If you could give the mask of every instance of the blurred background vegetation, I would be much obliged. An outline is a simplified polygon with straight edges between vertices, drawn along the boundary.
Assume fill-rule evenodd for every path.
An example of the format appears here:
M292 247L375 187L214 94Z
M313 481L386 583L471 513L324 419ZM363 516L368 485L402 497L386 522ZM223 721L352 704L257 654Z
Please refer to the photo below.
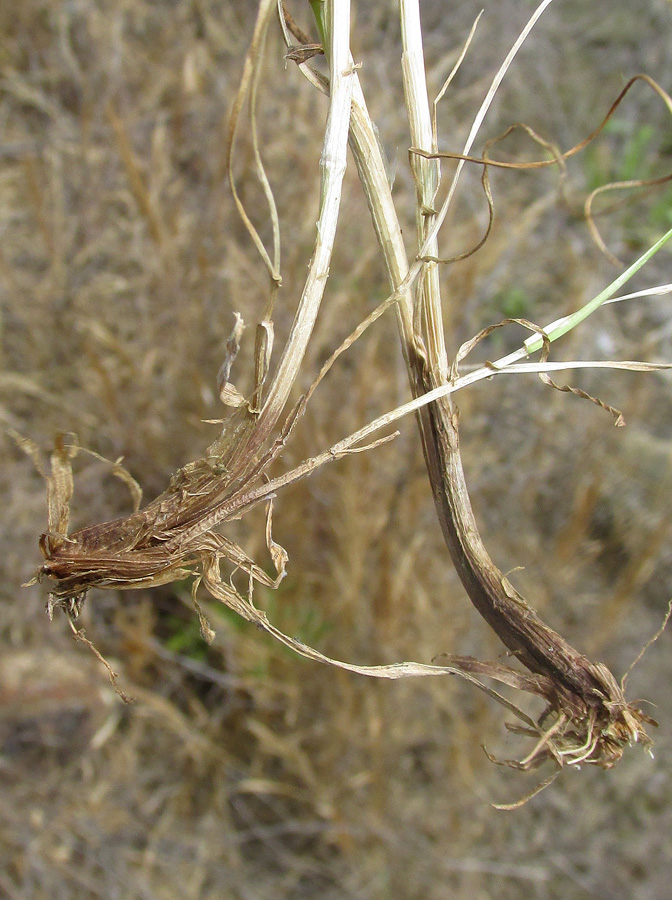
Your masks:
M651 900L669 895L672 774L670 634L664 634L631 676L629 693L656 703L655 760L632 750L614 772L571 772L517 813L495 812L490 803L517 799L536 782L488 763L480 744L502 756L516 756L521 744L503 728L503 711L467 685L447 680L378 683L306 662L206 600L218 636L210 648L202 642L185 583L135 593L92 592L83 617L87 634L113 663L134 703L125 707L111 689L104 668L73 638L62 616L50 624L43 612L46 587L21 588L39 563L37 537L46 524L44 483L29 461L3 436L0 609L0 895L23 900L282 898L597 898ZM47 450L58 430L76 431L82 446L125 463L151 499L178 466L200 454L216 432L202 421L222 416L214 382L235 310L251 325L263 310L267 281L232 205L224 170L225 125L254 21L254 4L224 0L27 0L0 5L0 418ZM661 622L672 591L669 496L672 483L672 400L669 375L576 374L575 383L623 409L629 428L614 430L609 415L531 379L502 378L460 394L465 465L484 536L495 560L530 597L547 620L577 646L622 674ZM340 462L284 492L275 504L274 536L290 553L289 574L278 591L254 594L278 626L334 656L363 663L430 660L442 651L497 658L502 648L472 610L449 563L436 521L414 424L410 419L394 443ZM621 107L607 134L571 164L563 195L554 172L492 173L498 223L484 250L443 274L451 348L507 314L547 322L579 305L613 277L614 270L590 241L580 210L586 192L608 180L665 174L672 164L672 127L660 100L640 84ZM503 84L482 138L521 119L566 150L596 126L629 76L643 70L671 89L671 3L559 0L546 13ZM284 261L276 347L288 331L314 238L325 100L288 64L277 36L269 43L259 122L264 156L281 213ZM486 10L470 53L440 111L441 146L457 151L490 78L534 6L522 0L423 2L430 92L439 90L481 5ZM322 386L277 467L289 467L408 397L392 315L356 344ZM326 354L386 295L386 280L353 166L348 173L332 275L305 371L304 389ZM358 3L352 41L365 92L395 176L395 192L409 237L414 233L395 2ZM669 301L662 297L610 308L558 348L557 356L672 359ZM671 194L662 191L610 207L598 220L610 248L628 262L672 222ZM127 490L92 456L77 459L74 527L120 515L131 508ZM487 214L476 171L467 173L459 209L443 232L442 253L462 251L482 233ZM264 207L243 138L237 172L244 201L264 228ZM252 514L230 532L257 560L265 559L262 516ZM632 289L669 280L669 251L664 250ZM232 374L240 391L250 391L251 330ZM500 355L521 342L515 329L497 333L480 357ZM522 140L506 148L517 159L539 155ZM310 12L297 3L291 11L308 31Z

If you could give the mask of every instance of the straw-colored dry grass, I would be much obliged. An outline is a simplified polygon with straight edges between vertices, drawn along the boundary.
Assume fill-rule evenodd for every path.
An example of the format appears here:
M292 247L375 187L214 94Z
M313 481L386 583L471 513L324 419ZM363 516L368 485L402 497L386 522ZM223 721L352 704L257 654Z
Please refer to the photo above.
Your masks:
M299 659L235 617L208 607L218 637L210 648L201 641L185 583L129 594L93 593L83 618L88 635L113 663L135 704L121 705L100 666L59 619L46 622L43 588L20 589L38 562L36 537L45 525L44 485L26 457L4 441L0 701L0 894L20 898L377 898L662 897L669 883L670 761L669 635L663 635L631 677L630 692L657 703L656 760L632 751L615 773L571 773L518 813L494 812L489 803L515 799L535 784L489 764L479 744L504 757L519 753L520 741L502 731L502 711L466 685L450 680L379 684ZM253 21L248 4L27 1L0 9L0 281L3 331L0 412L4 422L48 449L57 430L76 430L81 445L125 463L150 498L162 491L173 469L199 455L215 434L202 420L222 415L214 381L236 310L251 324L261 311L267 281L229 200L223 160L226 119ZM526 566L511 576L573 643L622 673L661 621L672 590L669 550L670 408L668 377L623 375L581 378L581 385L623 408L629 428L613 432L608 415L529 380L500 379L460 395L465 466L487 542L502 569ZM396 442L339 462L279 496L273 532L290 553L289 574L278 591L255 594L277 626L335 656L367 664L430 659L443 651L495 658L501 648L466 601L443 548L413 421L408 420ZM567 147L585 135L631 73L644 69L669 88L669 3L624 6L595 2L585 23L585 3L553 6L506 84L490 133L520 117ZM482 252L451 271L444 293L458 327L450 348L510 311L546 322L605 283L610 274L579 219L555 202L526 228L525 209L554 183L551 175L493 175L500 225ZM280 42L273 42L261 108L262 146L283 221L284 285L277 319L278 345L287 333L311 249L319 188L318 158L326 103L281 60ZM296 464L408 396L394 320L383 318L340 362L319 389L283 456L282 467ZM305 370L304 389L327 353L386 295L385 278L355 172L349 171L332 275ZM413 227L395 19L389 3L359 9L354 50L366 61L361 75L383 143L396 164L395 192ZM665 300L603 312L594 333L576 335L560 353L579 357L597 346L613 357L672 358ZM485 81L523 23L517 4L492 3L449 106L463 128ZM77 459L74 528L130 511L128 492L101 463L83 456ZM440 87L476 10L465 2L447 23L443 3L426 8L431 90ZM473 190L453 231L457 251L481 233L485 201ZM264 559L263 516L252 514L228 532L256 559ZM246 204L263 222L264 210L242 140L239 182ZM610 218L609 245L632 257L633 223L626 210ZM646 98L623 112L631 135L661 112ZM662 172L669 125L662 119L643 164ZM236 362L236 385L250 391L250 340ZM620 158L624 138L605 139L605 181ZM644 242L657 233L650 206L640 206L635 217ZM572 171L576 193L593 174L579 162ZM644 283L665 280L666 257L654 263Z

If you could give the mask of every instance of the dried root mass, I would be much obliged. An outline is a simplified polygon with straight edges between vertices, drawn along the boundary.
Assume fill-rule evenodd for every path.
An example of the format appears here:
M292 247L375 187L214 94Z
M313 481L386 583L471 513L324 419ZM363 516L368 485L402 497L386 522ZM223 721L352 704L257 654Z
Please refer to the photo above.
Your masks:
M189 463L173 476L166 491L150 504L126 517L68 533L69 505L73 491L72 462L78 450L74 437L60 437L52 454L50 474L44 473L48 488L49 530L39 538L45 560L35 577L51 581L48 609L63 608L74 626L89 588L128 589L151 587L192 576L194 603L206 641L215 636L196 599L196 590L201 582L212 596L304 657L368 676L390 678L453 674L464 677L515 714L520 723L507 727L535 742L532 750L522 760L491 760L525 771L550 761L560 768L590 764L610 769L630 744L651 745L644 726L655 722L626 701L622 688L607 668L580 655L542 621L491 562L480 541L463 478L454 418L439 417L441 435L432 445L446 452L442 469L449 484L441 497L449 499L448 543L466 589L477 608L516 658L528 668L528 674L503 665L461 657L446 657L443 666L408 662L385 666L361 666L333 659L278 630L253 602L253 583L276 588L285 573L287 554L272 538L272 497L279 485L306 475L316 467L312 461L281 479L264 480L265 472L280 453L303 406L301 402L270 449L251 462L236 457L236 442L254 418L245 407L233 412L220 437L202 459ZM262 502L267 503L266 542L276 572L273 577L216 528ZM546 707L536 722L505 696L482 683L482 676L542 699ZM222 573L222 561L247 575L249 588L243 594ZM21 446L36 459L38 450L24 439ZM452 422L452 439L446 440L445 422Z

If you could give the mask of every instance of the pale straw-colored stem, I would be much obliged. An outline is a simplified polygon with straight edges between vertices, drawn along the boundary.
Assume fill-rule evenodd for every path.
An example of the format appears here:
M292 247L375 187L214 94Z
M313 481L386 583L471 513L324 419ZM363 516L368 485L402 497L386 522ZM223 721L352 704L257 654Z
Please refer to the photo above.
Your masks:
M311 336L328 277L340 205L343 179L346 169L348 136L353 79L349 45L350 13L349 0L328 0L330 83L329 110L321 160L322 182L316 241L307 277L287 342L265 399L253 440L257 446L264 442L281 415L298 372Z
M432 120L425 75L424 54L418 0L400 0L402 44L402 73L412 146L431 152L434 148ZM444 383L449 375L441 303L438 263L426 262L417 290L416 331L420 333L424 325L429 366L437 383ZM416 227L419 246L423 246L423 256L439 257L437 233L430 239L430 231L436 217L435 204L440 181L439 160L413 156L411 162L416 189Z
M374 227L383 256L391 288L396 292L408 278L409 267L401 229L387 176L387 170L379 140L368 110L359 79L355 75L352 102L350 145L373 220ZM404 352L413 340L413 312L411 288L407 281L407 285L396 297L397 313Z

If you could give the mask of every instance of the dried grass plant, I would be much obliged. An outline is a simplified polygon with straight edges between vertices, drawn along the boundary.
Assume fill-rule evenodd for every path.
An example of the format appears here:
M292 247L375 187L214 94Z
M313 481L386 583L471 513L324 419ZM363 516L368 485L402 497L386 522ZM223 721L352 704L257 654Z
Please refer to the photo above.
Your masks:
M282 296L280 222L257 131L256 110L263 84L261 63L268 30L279 14L275 0L262 0L228 130L226 161L234 201L268 274L268 300L256 326L252 392L245 397L235 386L236 360L244 338L244 322L238 314L218 377L221 401L233 410L221 421L221 433L202 456L179 469L159 496L142 508L140 488L118 461L112 471L132 489L136 512L126 517L69 531L69 507L73 492L72 461L80 449L74 439L61 435L51 456L50 472L43 471L35 444L16 436L47 479L49 500L48 528L39 541L45 560L36 577L50 579L49 610L64 608L79 639L86 640L75 624L90 588L143 589L189 578L204 639L215 635L197 599L200 584L222 603L303 656L364 675L387 678L459 674L502 703L520 722L510 727L532 739L533 747L522 759L505 763L524 770L549 761L557 768L590 764L610 769L630 744L651 745L645 727L654 721L625 697L624 688L605 665L590 661L547 624L492 561L479 534L462 467L455 392L492 375L538 373L551 386L549 371L593 367L648 371L670 367L666 363L548 361L550 345L611 299L672 235L670 230L615 281L577 312L542 328L518 317L498 324L518 324L534 332L519 350L461 377L457 366L494 328L488 327L461 347L451 365L445 343L450 330L441 300L439 270L447 261L440 258L439 238L470 151L499 86L524 41L551 0L541 2L496 75L469 132L449 189L440 206L439 105L461 60L431 106L428 99L418 2L401 0L402 74L411 138L410 165L416 192L416 252L409 263L379 140L368 110L351 50L349 3L313 3L322 44L310 41L281 6L279 13L290 57L318 89L328 94L329 110L322 149L319 217L308 272L287 338L274 366L274 317ZM254 601L254 584L276 589L286 575L287 553L272 537L272 502L281 490L330 462L355 453L368 452L394 437L370 438L409 412L415 412L437 514L451 558L471 602L502 641L511 657L527 670L450 655L444 665L406 662L389 665L360 665L331 658L279 629ZM280 475L267 474L290 441L296 425L333 364L389 309L394 307L413 400ZM310 386L288 411L292 391L301 372L330 273L349 145L372 217L392 293L328 358ZM236 186L237 148L245 111L249 111L251 160L268 206L270 250ZM274 567L273 575L226 535L222 527L262 504L266 507L265 543ZM136 200L159 247L164 228L138 172L120 119L111 106L109 114ZM484 677L543 699L543 712L534 717L482 681ZM488 175L493 162L483 153L483 185L492 223L493 204ZM329 77L311 67L312 56L325 52ZM621 418L617 411L578 388L559 387L597 403ZM551 151L549 164L560 164L570 154ZM236 572L248 582L246 590L235 586ZM650 81L671 111L671 99ZM522 361L541 350L539 363Z

